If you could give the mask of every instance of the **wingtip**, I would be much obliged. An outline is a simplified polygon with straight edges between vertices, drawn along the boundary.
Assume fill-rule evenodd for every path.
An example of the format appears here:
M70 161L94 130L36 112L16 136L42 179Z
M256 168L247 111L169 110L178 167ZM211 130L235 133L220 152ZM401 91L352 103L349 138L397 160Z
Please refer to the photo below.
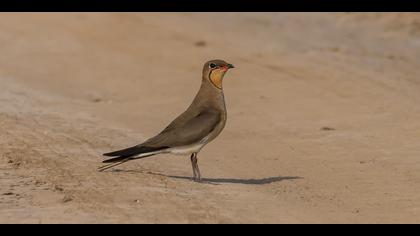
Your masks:
M104 156L109 157L113 157L120 156L119 152L121 151L112 151L114 152L110 152L102 154Z

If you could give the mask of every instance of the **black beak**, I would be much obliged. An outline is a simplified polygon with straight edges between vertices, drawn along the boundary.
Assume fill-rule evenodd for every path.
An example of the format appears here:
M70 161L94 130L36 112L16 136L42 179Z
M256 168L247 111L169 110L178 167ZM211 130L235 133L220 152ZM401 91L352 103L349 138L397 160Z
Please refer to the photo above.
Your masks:
M227 64L227 66L229 69L234 68L236 68L231 64Z

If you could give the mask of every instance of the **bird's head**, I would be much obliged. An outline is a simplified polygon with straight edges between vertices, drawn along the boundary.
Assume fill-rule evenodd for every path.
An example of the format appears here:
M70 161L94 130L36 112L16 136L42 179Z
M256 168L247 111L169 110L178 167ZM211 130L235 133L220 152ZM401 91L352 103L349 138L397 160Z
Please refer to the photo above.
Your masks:
M229 69L234 68L234 66L222 60L212 60L205 63L203 69L203 78L209 80L213 86L214 86L219 89L222 89L222 81L225 74Z

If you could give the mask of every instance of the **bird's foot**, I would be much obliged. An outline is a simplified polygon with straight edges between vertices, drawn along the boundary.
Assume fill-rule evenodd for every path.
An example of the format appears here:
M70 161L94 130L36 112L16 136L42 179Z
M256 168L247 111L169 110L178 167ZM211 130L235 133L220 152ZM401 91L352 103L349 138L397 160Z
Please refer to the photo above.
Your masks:
M202 183L204 181L200 178L202 177L195 177L194 176L193 181L198 183Z

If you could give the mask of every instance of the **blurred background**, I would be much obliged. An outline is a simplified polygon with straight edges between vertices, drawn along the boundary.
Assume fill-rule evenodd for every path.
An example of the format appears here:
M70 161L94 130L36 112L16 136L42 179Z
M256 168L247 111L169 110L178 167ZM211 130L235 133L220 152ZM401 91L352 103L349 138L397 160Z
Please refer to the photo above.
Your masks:
M0 92L0 164L0 222L141 222L220 223L245 222L299 223L342 222L347 223L420 222L420 108L420 13L0 13ZM189 105L199 88L203 63L212 59L222 59L236 65L225 77L224 89L228 112L228 122L222 135L201 152L200 165L203 176L215 184L196 185L187 179L191 174L189 158L162 156L120 166L121 171L95 172L104 152L133 145L160 131Z

